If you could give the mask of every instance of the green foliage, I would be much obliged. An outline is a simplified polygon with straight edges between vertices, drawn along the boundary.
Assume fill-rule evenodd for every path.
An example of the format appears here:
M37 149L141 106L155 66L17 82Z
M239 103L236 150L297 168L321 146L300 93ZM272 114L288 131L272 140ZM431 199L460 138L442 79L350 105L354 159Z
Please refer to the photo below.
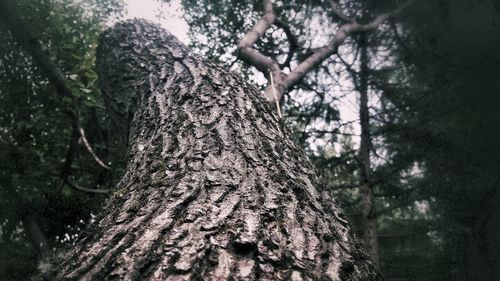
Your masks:
M423 1L404 22L407 32L402 34L405 45L400 51L399 58L405 70L393 73L388 79L396 79L409 82L388 89L384 98L387 102L386 115L391 124L384 126L386 143L389 150L396 155L396 160L400 162L410 159L419 163L422 174L421 186L418 190L421 196L428 198L432 219L428 220L443 254L435 259L451 280L492 280L495 270L487 261L498 260L498 255L485 249L494 246L493 231L484 225L498 225L493 218L498 209L494 204L499 192L498 176L500 153L497 144L500 140L499 110L500 100L497 95L500 89L499 74L500 57L497 50L500 45L498 38L489 36L499 32L499 14L495 12L490 2L473 3L469 1ZM479 255L471 256L476 247L483 247ZM483 264L484 268L472 266L476 261Z
M28 29L45 48L45 50L63 71L69 82L72 93L71 97L60 98L41 70L13 39L5 25L0 24L0 105L0 231L2 235L0 241L0 276L6 280L25 280L36 270L36 262L41 253L34 245L24 223L28 217L34 218L51 246L57 247L72 240L100 207L103 196L89 195L70 188L62 179L66 178L75 185L91 188L106 188L120 172L120 165L115 165L113 172L106 173L94 162L81 143L74 147L70 145L73 133L72 122L64 112L69 111L77 112L90 142L99 156L112 162L123 158L120 149L111 150L112 134L106 129L109 123L104 114L102 100L96 83L97 77L94 68L94 53L97 37L109 15L110 10L118 12L121 6L119 1L109 1L105 6L103 1L81 1L77 4L72 1L38 0L34 1L16 1L16 12Z

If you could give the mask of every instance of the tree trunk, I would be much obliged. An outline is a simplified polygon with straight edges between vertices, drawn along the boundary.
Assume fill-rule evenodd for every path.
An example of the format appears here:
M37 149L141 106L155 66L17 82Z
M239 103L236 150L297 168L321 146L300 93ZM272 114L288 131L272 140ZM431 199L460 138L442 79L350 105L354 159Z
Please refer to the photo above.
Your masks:
M470 230L467 240L467 246L464 247L466 252L464 262L464 266L458 270L456 280L473 281L484 281L497 279L500 274L500 245L497 241L500 234L500 179L497 179L483 194L482 199L475 210L476 215L476 219Z
M360 192L362 208L362 219L363 237L366 249L372 258L375 264L379 264L379 247L375 212L374 211L374 206L373 183L371 179L371 167L370 152L371 146L370 123L368 100L368 77L369 73L368 64L367 41L366 35L360 35L359 43L360 47L360 70L358 84L358 89L360 96L359 102L360 104L359 114L360 118L361 136L359 155L360 161L361 179Z
M291 134L280 122L257 88L245 82L241 77L190 53L178 40L157 26L143 21L135 20L118 24L101 36L97 57L102 91L113 118L123 133L128 136L128 163L127 170L117 189L96 220L72 249L56 258L52 270L55 280L382 280L380 275L354 239L344 216L334 200L326 193L312 165L291 138Z

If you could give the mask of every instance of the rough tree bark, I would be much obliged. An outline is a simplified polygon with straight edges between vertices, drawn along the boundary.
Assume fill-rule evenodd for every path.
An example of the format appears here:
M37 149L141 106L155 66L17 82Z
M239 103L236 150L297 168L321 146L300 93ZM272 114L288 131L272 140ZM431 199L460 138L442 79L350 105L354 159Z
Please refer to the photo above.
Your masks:
M311 163L293 141L289 132L277 118L258 90L238 76L191 53L174 37L154 24L138 20L120 23L101 35L98 52L98 69L106 103L123 133L129 136L128 164L126 173L101 214L72 249L56 258L51 269L56 280L382 280L381 276L353 237L348 224L336 201L327 194Z

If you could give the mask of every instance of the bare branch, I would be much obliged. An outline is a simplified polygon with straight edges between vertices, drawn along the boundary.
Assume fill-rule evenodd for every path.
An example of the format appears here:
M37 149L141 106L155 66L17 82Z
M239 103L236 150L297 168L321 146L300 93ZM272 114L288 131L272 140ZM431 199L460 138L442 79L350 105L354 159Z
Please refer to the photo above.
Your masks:
M255 67L267 77L270 82L272 77L273 82L268 85L264 93L269 102L273 102L281 99L286 92L301 81L307 73L321 64L324 60L332 55L337 53L339 46L350 36L357 33L370 31L375 29L383 23L388 18L397 14L410 5L413 0L408 0L405 4L390 12L384 13L376 17L372 22L365 24L361 24L356 21L344 15L337 3L333 0L329 0L331 6L333 11L339 18L347 23L340 26L333 39L325 46L316 50L313 54L308 57L287 75L281 69L284 67L289 66L294 53L298 45L297 39L290 30L289 26L277 18L272 6L272 0L263 0L264 14L257 22L251 30L245 34L238 44L238 57L243 61ZM282 29L285 33L290 44L290 49L284 64L280 64L271 58L266 56L252 47L259 38L263 37L266 31L273 24Z
M268 70L272 68L275 63L273 60L265 56L258 51L252 48L252 47L256 42L259 38L263 37L268 28L273 24L276 18L272 6L272 0L263 0L264 8L264 14L260 20L258 20L254 27L249 31L245 34L238 44L238 54L241 59L254 66L260 71L266 74Z
M283 82L283 74L277 62L254 49L252 47L259 38L263 37L267 29L275 22L276 18L272 5L272 0L263 0L264 10L264 14L251 30L245 34L238 44L238 56L245 62L255 67L267 77L269 71L272 76L276 86L269 85L265 92L266 98L270 101L274 101L274 90L279 94L284 91Z
M250 47L246 47L239 50L239 56L241 60L255 67L266 76L267 76L270 69L276 78L276 73L279 77L281 70L277 62L259 52L259 51Z
M107 189L94 189L82 187L73 184L67 179L65 179L65 183L70 187L76 190L83 192L97 194L105 194L109 193L109 190Z
M250 31L246 33L239 43L238 46L239 49L250 47L254 45L257 40L263 36L268 28L275 22L276 16L273 10L272 5L272 0L263 0L264 8L264 15L255 25Z
M370 31L375 29L382 24L385 20L394 15L398 14L411 4L412 0L408 0L405 4L390 12L385 13L378 16L371 22L367 24L361 24L356 21L352 21L341 26L336 33L333 39L325 46L321 48L299 64L286 78L284 83L286 91L301 81L306 74L319 65L327 58L332 55L337 53L339 46L350 36L357 33Z
M92 156L97 163L103 168L110 170L110 167L107 165L101 160L99 158L95 153L92 148L85 135L85 133L82 127L80 126L78 126L78 131L84 144L84 145L88 151Z
M317 50L303 61L293 70L289 74L285 80L285 88L289 89L301 81L305 75L324 61L325 59L334 54L337 53L338 48L352 32L353 26L356 24L350 23L344 25L340 27L336 34L334 39L329 42L329 44Z

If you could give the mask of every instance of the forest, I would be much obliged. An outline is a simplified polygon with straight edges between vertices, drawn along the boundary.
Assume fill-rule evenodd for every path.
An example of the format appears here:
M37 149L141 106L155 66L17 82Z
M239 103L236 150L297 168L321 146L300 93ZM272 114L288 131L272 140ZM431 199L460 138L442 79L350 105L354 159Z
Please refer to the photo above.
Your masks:
M158 0L157 20L168 18L174 7L188 26L188 42L181 42L168 32L178 27L161 25L153 20L127 19L128 0L0 0L0 280L286 280L489 281L500 280L500 45L500 0Z

